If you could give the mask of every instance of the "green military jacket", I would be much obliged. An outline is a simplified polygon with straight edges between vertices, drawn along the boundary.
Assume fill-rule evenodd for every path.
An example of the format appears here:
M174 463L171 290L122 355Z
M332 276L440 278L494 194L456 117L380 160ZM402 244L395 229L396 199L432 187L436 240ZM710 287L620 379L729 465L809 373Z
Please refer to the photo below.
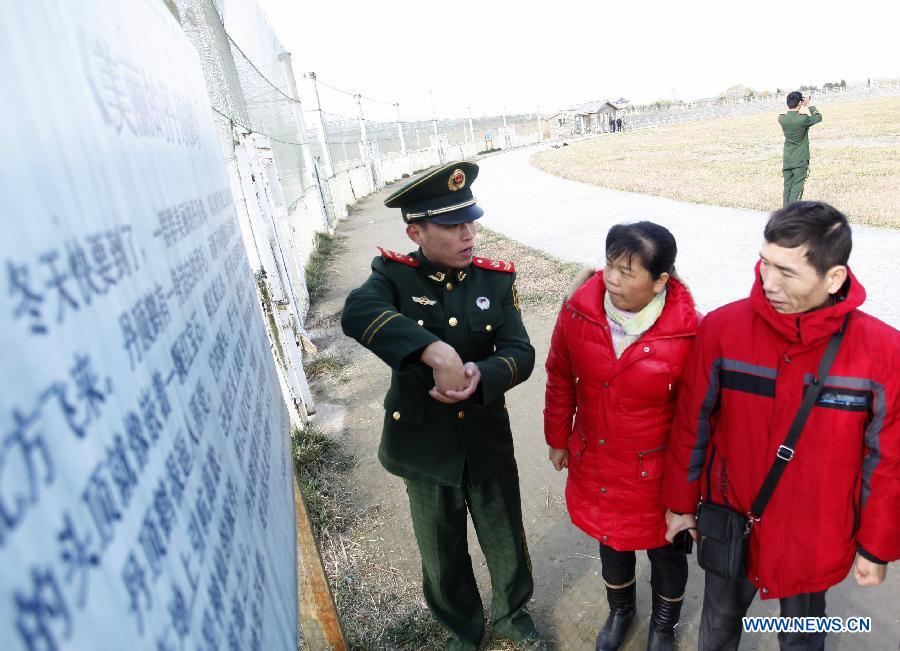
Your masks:
M372 273L363 285L349 293L342 315L342 329L392 368L391 384L384 401L385 417L378 459L389 472L408 479L460 487L466 469L473 484L493 475L497 466L513 462L513 442L503 394L531 376L535 356L521 317L514 283L515 277L513 264L477 258L465 269L448 273L429 262L419 250L407 256L385 251L372 261ZM420 360L422 349L440 339L456 349L463 362L476 362L482 375L477 391L468 399L452 405L437 402L427 393L435 386L432 370Z
M822 121L822 114L813 106L809 106L810 115L805 115L795 111L790 111L779 115L778 120L782 128L785 138L783 154L783 169L785 170L808 165L810 157L808 131L810 127Z

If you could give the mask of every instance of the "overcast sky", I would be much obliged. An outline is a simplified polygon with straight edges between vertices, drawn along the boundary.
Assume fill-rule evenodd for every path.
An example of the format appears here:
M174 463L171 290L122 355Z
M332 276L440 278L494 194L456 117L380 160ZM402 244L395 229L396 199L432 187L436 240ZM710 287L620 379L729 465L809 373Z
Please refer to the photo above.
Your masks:
M469 105L475 115L534 111L539 104L545 114L582 101L623 97L639 103L665 98L691 99L712 96L737 83L770 90L835 81L900 76L900 4L897 0L811 1L794 0L742 2L696 0L568 2L545 0L537 8L526 2L429 0L382 2L343 2L339 0L258 0L285 47L292 52L296 75L312 70L326 83L390 101L424 100L403 112L430 112L425 99L433 89L439 117L464 116Z

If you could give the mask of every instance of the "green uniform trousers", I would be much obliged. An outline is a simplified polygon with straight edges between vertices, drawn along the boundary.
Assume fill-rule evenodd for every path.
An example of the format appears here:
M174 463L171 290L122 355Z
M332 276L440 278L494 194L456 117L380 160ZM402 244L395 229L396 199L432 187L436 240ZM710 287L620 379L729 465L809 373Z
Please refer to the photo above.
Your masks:
M805 181L807 180L809 169L809 164L787 169L783 169L784 187L783 200L783 205L786 206L790 203L801 200L803 193Z
M476 649L485 631L482 602L476 584L467 542L467 510L471 515L476 533L487 563L492 585L491 621L495 632L519 642L536 628L525 607L534 592L531 565L523 528L517 468L513 463L484 482L473 486L466 472L460 488L406 480L413 526L422 561L423 589L426 602L434 616L450 633L447 649Z

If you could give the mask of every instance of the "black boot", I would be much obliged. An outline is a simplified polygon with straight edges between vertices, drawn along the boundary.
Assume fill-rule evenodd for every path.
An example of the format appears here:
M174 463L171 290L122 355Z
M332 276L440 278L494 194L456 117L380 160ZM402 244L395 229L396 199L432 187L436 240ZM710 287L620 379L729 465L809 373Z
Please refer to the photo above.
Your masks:
M652 598L652 610L647 647L647 651L673 651L675 647L675 640L674 629L679 619L683 601L683 597L677 601L671 601L654 592Z
M610 614L597 636L595 651L616 651L622 644L627 632L635 617L636 611L636 586L634 580L629 585L619 588L606 587Z

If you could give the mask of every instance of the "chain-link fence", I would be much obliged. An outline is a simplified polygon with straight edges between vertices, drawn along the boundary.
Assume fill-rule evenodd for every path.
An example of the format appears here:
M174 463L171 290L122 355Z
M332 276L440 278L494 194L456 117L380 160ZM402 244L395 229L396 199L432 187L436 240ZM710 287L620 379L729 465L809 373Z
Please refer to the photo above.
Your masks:
M276 159L284 198L288 206L294 206L312 185L312 175L305 170L300 128L294 110L300 104L292 95L282 47L255 0L176 0L182 25L201 55L209 94L227 159L234 156L231 133L234 126L264 135L269 139Z
M272 187L281 192L289 214L298 215L318 203L328 229L360 198L389 182L449 160L474 157L479 153L539 142L546 134L545 124L537 111L512 112L508 115L437 118L439 112L430 94L394 100L338 87L318 78L314 72L302 73L299 67L295 74L290 60L256 0L173 0L182 25L200 53L226 161L234 158L234 128L266 137L276 162L279 182Z
M398 101L376 98L336 87L318 78L313 71L304 74L305 89L302 93L307 124L315 125L321 120L322 128L317 134L319 138L313 148L316 156L321 159L326 148L334 169L346 168L362 161L367 153L362 143L368 143L370 154L385 157L445 147L450 158L476 155L481 151L504 148L541 140L538 113L503 116L476 116L438 119L438 111L429 95Z

